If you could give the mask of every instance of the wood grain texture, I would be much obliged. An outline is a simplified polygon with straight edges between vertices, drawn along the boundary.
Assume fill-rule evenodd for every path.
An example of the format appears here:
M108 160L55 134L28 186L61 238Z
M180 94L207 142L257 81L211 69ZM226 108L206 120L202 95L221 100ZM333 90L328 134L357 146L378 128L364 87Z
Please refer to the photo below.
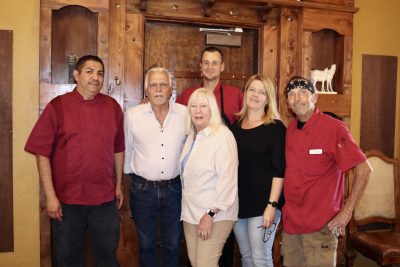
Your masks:
M51 83L51 40L52 42L51 36L52 14L51 9L41 8L40 11L40 44L39 57L40 71L39 69L40 75L40 83Z
M397 64L398 58L393 56L362 55L362 89L360 145L363 150L378 149L390 157L394 157L395 116L396 102Z
M144 73L143 69L144 55L144 17L142 14L130 13L126 13L126 20L125 57L125 62L124 66L125 70L124 74L125 78L124 89L124 110L139 104L143 96L143 79Z
M323 112L325 111L334 113L340 117L350 117L351 113L351 96L348 94L345 95L339 94L330 95L326 94L318 94L317 107Z
M266 77L270 78L273 83L277 86L278 78L278 68L277 70L278 62L279 28L275 26L265 26L261 28L260 47L260 55L263 59L259 61L260 66L259 68L261 73L263 73Z
M98 12L102 10L108 10L108 1L100 0L41 0L41 8L44 8L59 9L66 6L70 6L75 5L80 6L84 6L89 9L93 12Z
M0 216L1 220L0 227L0 252L14 252L13 203L13 170L12 166L13 158L12 147L13 143L12 124L12 95L13 87L12 83L13 59L13 32L9 30L0 30L0 78L0 136L0 206Z
M126 15L125 0L109 0L109 51L108 83L106 86L108 90L108 94L114 98L123 107L123 92L122 88L124 83L124 65L125 43L125 21Z
M205 42L205 33L199 31L199 27L208 27L203 25L197 25L173 23L148 22L146 25L145 38L146 42L144 67L147 69L153 66L160 66L165 67L172 73L178 74L173 81L173 85L179 94L183 89L192 86L201 82L200 69L199 64L202 50L206 47ZM242 36L242 47L233 47L219 46L222 50L224 54L225 69L221 76L221 81L243 88L246 79L253 73L256 73L258 68L258 30L251 29L244 29Z
M192 22L214 24L224 24L254 26L258 26L262 24L261 17L259 11L259 7L251 5L243 5L243 1L235 2L222 2L217 0L210 10L208 18L204 16L204 9L201 1L195 0L176 0L172 1L168 0L154 0L150 1L147 1L147 8L145 12L146 16L150 18L158 18L178 20L181 19L188 23ZM140 12L140 1L134 0L130 0L127 4L127 9L136 12ZM272 13L271 17L277 13L271 12Z
M337 11L321 10L305 8L303 10L304 26L303 24L304 30L315 31L313 32L320 31L327 28L333 30L342 35L352 35L352 29L353 23L352 14L350 13L341 12Z
M279 110L285 122L288 122L292 116L288 108L285 93L286 84L291 77L301 74L298 69L301 68L301 63L297 62L300 54L301 56L301 47L302 43L299 44L299 29L300 25L299 18L299 10L288 8L282 8L281 13L280 45L279 72L279 77L280 77L278 90L279 92L278 96Z
M52 21L51 30L52 34L51 41L51 82L63 84L68 83L68 57L72 55L76 56L77 58L88 54L97 55L97 45L98 23L97 15L84 7L78 6L68 6L58 10L54 10L52 13Z

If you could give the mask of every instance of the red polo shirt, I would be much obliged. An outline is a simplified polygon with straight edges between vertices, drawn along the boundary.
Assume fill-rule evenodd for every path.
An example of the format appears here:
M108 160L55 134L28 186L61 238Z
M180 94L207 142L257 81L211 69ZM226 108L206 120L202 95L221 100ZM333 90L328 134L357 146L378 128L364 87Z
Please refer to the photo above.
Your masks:
M52 169L53 182L56 193L61 202L67 204L98 205L113 200L115 196L114 161L114 153L124 152L123 113L118 103L111 97L101 94L96 95L93 100L86 100L74 89L73 91L53 99L46 107L37 122L30 135L25 147L26 151L50 158Z
M224 107L224 112L232 125L235 120L236 122L237 116L234 115L241 110L243 102L243 92L238 88L234 86L224 84L222 85L223 89ZM192 93L197 89L202 87L203 85L201 84L195 87L191 87L184 90L182 92L177 98L176 102L182 104L186 106ZM218 83L214 90L214 94L217 100L218 106L221 111L220 90L220 83Z
M340 121L322 113L317 108L302 129L297 129L297 120L293 120L287 128L286 137L286 167L284 185L285 204L283 208L283 223L284 231L290 234L305 234L318 231L332 219L340 210L343 204L344 188L344 178L345 172L366 160L365 156L353 139L346 125Z

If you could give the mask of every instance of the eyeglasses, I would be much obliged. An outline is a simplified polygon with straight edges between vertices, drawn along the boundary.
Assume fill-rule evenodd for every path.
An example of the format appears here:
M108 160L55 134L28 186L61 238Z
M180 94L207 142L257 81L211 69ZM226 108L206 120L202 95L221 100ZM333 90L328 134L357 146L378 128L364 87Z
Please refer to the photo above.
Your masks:
M267 242L269 239L272 233L275 231L276 227L276 223L274 223L269 227L267 228L263 226L259 226L256 228L264 228L263 242Z

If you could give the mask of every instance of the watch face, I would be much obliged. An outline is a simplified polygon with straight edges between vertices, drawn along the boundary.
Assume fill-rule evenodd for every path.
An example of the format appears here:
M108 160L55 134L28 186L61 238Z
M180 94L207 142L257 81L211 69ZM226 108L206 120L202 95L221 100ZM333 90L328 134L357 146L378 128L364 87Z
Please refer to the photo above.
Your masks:
M272 207L276 208L277 206L278 205L276 201L271 201L273 202L269 201L269 205L270 203Z
M214 211L210 210L208 210L207 214L211 217L215 217L216 215L216 213Z

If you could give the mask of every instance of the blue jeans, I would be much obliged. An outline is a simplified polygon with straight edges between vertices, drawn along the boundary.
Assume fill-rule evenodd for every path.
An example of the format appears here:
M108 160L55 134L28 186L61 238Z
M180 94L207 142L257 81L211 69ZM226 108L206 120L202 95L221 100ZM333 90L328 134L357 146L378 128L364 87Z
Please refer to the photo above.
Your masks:
M180 180L178 179L166 186L156 186L138 179L133 174L131 186L131 209L133 220L136 226L139 240L139 259L141 267L157 267L157 220L159 215L162 255L162 267L179 267L180 246L180 242L182 235L182 224L180 220L181 210L181 199L182 193Z
M240 252L242 257L242 267L263 267L267 266L269 267L273 267L272 249L274 240L275 239L276 229L279 224L281 216L281 212L277 208L276 212L275 221L276 226L274 232L273 230L267 242L263 241L265 228L257 228L263 224L263 216L254 217L245 219L238 219L233 229L235 234L236 239L238 243Z
M83 255L86 230L89 232L93 253L95 257L96 266L113 267L119 266L117 259L116 252L119 240L119 231L120 227L119 214L115 200L96 206L62 204L62 210L63 216L61 222L57 220L52 219L52 230L55 255L58 263L57 267L84 267Z

